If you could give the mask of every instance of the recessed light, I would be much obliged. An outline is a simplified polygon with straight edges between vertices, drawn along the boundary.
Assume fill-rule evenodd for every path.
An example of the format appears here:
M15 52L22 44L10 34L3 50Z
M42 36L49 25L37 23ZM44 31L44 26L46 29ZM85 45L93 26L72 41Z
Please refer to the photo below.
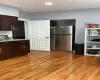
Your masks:
M54 4L51 2L46 2L45 5L49 5L47 6Z

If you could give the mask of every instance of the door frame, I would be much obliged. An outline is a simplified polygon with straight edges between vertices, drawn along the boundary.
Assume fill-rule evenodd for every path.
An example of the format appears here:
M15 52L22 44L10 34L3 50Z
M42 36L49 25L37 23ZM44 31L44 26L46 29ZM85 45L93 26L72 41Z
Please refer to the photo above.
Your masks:
M29 39L29 38L28 35L29 37L28 30L29 32L28 27L30 26L29 23L31 20L27 19L18 18L18 20L23 21L24 21L24 23L25 27L24 25L25 33L25 39Z

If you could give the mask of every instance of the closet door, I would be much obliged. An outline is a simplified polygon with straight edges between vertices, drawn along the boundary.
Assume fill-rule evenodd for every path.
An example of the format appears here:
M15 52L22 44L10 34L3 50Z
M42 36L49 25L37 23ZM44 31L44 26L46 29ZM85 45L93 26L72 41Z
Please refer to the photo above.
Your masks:
M39 21L39 34L38 38L39 42L38 41L39 45L39 49L42 50L46 51L50 51L50 20L46 20L42 21Z
M33 50L39 50L38 45L38 32L39 26L37 21L31 21L30 20L29 25L30 23L28 31L28 36L30 40L30 49Z
M46 51L50 51L50 20L43 20L39 21L31 21L30 24L29 32L30 34L30 40L31 44L30 42L31 47L30 45L32 51L33 50L39 50Z

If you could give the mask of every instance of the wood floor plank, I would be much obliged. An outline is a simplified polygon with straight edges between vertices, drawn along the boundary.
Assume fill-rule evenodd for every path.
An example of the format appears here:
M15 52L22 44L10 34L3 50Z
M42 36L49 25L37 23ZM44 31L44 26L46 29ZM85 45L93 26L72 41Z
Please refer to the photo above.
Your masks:
M93 57L81 55L75 55L69 52L65 52L57 51L51 52L35 51L30 51L32 52L28 54L29 55L14 58L2 61L0 61L0 80L100 80L100 67L98 65L97 57Z

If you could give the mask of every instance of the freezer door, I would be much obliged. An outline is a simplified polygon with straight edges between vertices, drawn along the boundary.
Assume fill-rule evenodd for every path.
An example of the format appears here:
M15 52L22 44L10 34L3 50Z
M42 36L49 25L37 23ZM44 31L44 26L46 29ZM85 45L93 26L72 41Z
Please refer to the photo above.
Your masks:
M61 26L57 27L59 28L59 34L72 34L72 30L73 26Z
M62 51L72 51L72 35L59 35L59 50Z

